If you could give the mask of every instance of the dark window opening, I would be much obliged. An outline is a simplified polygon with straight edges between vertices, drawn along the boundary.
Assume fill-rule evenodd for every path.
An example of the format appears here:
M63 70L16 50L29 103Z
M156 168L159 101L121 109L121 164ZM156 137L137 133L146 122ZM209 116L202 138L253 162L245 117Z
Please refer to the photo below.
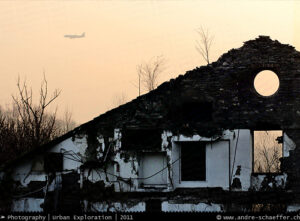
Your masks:
M280 166L280 159L283 154L282 148L283 150L283 134L281 130L270 130L268 131L254 131L253 135L254 139L253 143L254 145L254 154L253 165L255 173L281 173Z
M205 181L206 179L206 143L204 142L183 142L181 145L181 180L184 181Z
M63 169L63 154L61 153L47 153L44 158L44 168L46 172L61 172Z
M122 145L122 149L130 150L143 149L160 150L161 148L161 131L157 129L123 129L122 132L122 141L121 139Z

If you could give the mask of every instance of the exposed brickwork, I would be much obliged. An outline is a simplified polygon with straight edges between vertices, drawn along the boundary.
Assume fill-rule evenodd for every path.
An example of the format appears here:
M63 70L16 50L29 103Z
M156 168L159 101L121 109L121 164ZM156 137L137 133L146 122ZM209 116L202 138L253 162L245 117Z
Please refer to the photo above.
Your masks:
M129 193L128 198L133 198L149 200L164 199L192 201L196 199L205 199L229 205L236 203L241 203L247 198L249 206L252 203L281 203L292 202L299 203L299 197L295 198L300 192L300 137L300 53L291 46L282 44L265 36L260 36L259 38L245 42L241 48L231 50L223 55L215 62L207 66L203 66L190 71L183 75L162 84L155 90L128 103L110 111L79 127L67 135L71 136L87 133L88 153L93 156L95 149L99 146L98 135L103 135L105 146L108 147L109 138L113 136L114 129L119 128L125 132L126 129L152 130L154 129L158 131L169 130L174 134L179 133L189 134L197 133L202 136L210 137L219 135L225 129L284 130L287 134L296 144L296 149L290 152L290 156L282 160L282 171L288 173L286 188L294 191L289 193L283 188L269 189L268 184L273 180L267 176L264 183L264 194L258 191L233 192L216 189L210 189L206 191L188 190L176 190L170 193ZM278 75L280 82L279 90L273 96L263 97L254 90L254 78L261 70L272 70ZM233 188L237 190L241 189L241 181L235 177ZM157 140L152 140L153 145L146 148L160 148L161 139L157 146ZM123 193L116 193L114 200L118 200ZM234 175L239 176L241 172L241 166ZM191 195L195 198L191 200Z
M218 135L222 129L232 129L236 128L247 129L269 129L285 130L298 146L300 145L300 136L298 132L300 125L300 53L291 46L272 40L267 36L260 36L254 40L247 41L241 48L231 50L224 54L215 62L207 66L203 66L190 71L183 75L162 84L155 90L96 118L92 121L84 125L79 129L92 128L99 128L99 133L112 133L113 128L145 128L168 129L175 133L179 132L189 134L196 132L201 135L206 136ZM279 90L274 95L267 97L260 96L254 89L254 78L261 70L272 70L278 75L280 82ZM289 174L287 187L300 190L300 172L298 160L300 156L300 151L297 147L287 159L282 159L282 169ZM187 117L185 108L194 115ZM197 115L201 109L202 118Z
M101 115L84 126L97 125L101 128L116 127L151 127L164 129L168 128L174 131L186 129L196 130L205 133L210 129L212 133L216 133L216 128L230 129L235 128L276 129L298 129L300 125L300 53L291 46L282 44L265 36L260 36L259 38L245 42L241 48L231 50L222 56L215 62L207 66L199 67L161 85L155 90L113 110ZM267 69L274 71L280 79L280 88L275 94L269 97L263 97L256 92L253 84L256 74L260 71ZM184 111L184 107L188 105L191 112L193 108L211 110L208 104L212 104L212 117L208 121L209 115L202 119L196 116L193 120L185 119Z

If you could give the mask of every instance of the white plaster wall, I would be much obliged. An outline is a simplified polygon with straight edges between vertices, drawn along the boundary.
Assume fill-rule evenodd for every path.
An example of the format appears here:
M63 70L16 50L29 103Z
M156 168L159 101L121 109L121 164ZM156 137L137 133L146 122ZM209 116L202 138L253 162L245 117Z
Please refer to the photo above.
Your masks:
M296 212L300 211L300 204L290 204L292 205L288 205L287 208L287 212Z
M115 182L115 191L138 191L136 192L154 191L151 189L140 188L140 183L144 181L137 179L144 177L143 172L146 173L147 177L155 173L164 167L163 165L168 165L168 159L172 159L171 143L169 147L168 137L172 136L172 134L168 132L162 132L162 144L160 152L164 152L167 160L163 162L161 166L156 163L161 164L161 160L158 160L153 158L147 160L153 161L145 164L153 164L156 166L147 166L143 168L141 159L139 160L140 154L139 156L134 154L130 156L128 160L122 159L122 150L116 154L115 160L120 166L120 171L116 173L116 169L114 174L120 177L125 178L125 180L129 180L131 177L132 186L129 185L121 180L118 180L118 182ZM155 177L155 179L162 175L166 181L163 181L163 183L166 183L166 188L163 188L163 190L156 190L159 191L167 191L172 190L172 186L169 177L171 177L171 172L167 167L162 173ZM122 135L119 129L115 129L115 133L114 138L116 142L115 150L120 150L121 146L121 139ZM147 178L146 182L148 188L155 181Z
M131 156L128 160L129 161L125 161L125 159L121 158L121 154L119 151L116 155L115 159L114 159L119 166L120 169L118 173L116 170L116 165L113 173L117 176L123 178L115 182L115 191L136 191L138 187L138 179L137 181L138 175L138 168L139 170L138 162L137 158L135 156ZM130 180L131 177L131 182L133 182L133 185L131 186L127 183L123 181L122 180L122 179L127 180L125 181Z
M286 133L283 133L283 157L289 157L290 154L289 153L290 150L294 150L296 148L296 144L294 143L292 139L290 139Z
M208 143L206 146L206 181L180 181L180 159L173 166L174 178L176 181L175 188L179 188L186 187L184 188L203 187L222 187L225 189L229 188L229 141L217 141L219 142ZM173 146L174 150L173 154L180 157L180 150L181 146L180 142L176 142ZM184 141L187 142L196 142L194 141Z
M106 185L110 185L114 182L116 181L116 177L112 174L115 174L114 169L114 164L109 164L107 167L106 172L100 168L98 169L85 169L83 173L83 178L86 179L87 179L92 182L96 182L102 180Z
M43 210L40 206L44 201L44 199L36 198L24 198L16 200L13 201L11 209L12 209L12 212L43 212Z
M114 130L114 136L115 144L114 148L116 152L117 151L121 148L121 141L122 135L120 129L119 130L118 128Z
M269 187L272 188L276 188L274 187L280 188L284 188L287 180L287 174L281 174L283 175L278 175L274 176L274 184L271 180L268 184ZM259 191L261 187L262 183L267 175L263 174L255 175L254 174L251 178L251 186L253 190Z
M12 174L12 178L16 181L20 181L23 186L27 186L31 181L46 181L48 175L44 172L40 172L32 171L32 167L34 162L37 158L42 156L32 156L34 157L23 160L16 165ZM84 153L87 146L86 137L84 136L79 138L75 138L73 142L71 137L54 146L47 151L50 152L63 153L67 151L72 151L79 156L84 156ZM72 170L77 171L81 164L82 163L72 160L68 159L64 157L63 162L63 170ZM81 158L84 160L84 157ZM68 152L71 153L73 152Z
M83 136L79 138L75 138L73 142L72 138L68 138L60 143L56 145L47 152L50 152L63 153L77 155L77 157L81 157L83 162L85 160L84 157L85 151L87 147L87 140L86 136ZM66 157L70 158L74 158L74 160L71 160L64 157L63 164L63 170L72 170L76 169L76 170L80 167L82 163L75 160L75 158L71 156L66 155Z
M247 191L250 187L251 183L252 165L252 138L251 131L247 129L236 129L233 131L227 131L227 132L225 136L229 138L231 142L230 143L231 148L230 152L231 156L230 157L231 161L230 165L231 165L230 171L232 174L232 180L236 177L240 179L243 191ZM238 176L235 175L238 166L241 166L241 174Z
M167 162L166 153L162 152L158 153L144 153L142 157L141 157L139 169L139 177L144 179L139 179L140 183L142 183L147 186L148 185L152 186L153 185L167 185L167 170L168 170L167 166ZM157 174L155 175L153 177L153 174Z
M173 139L171 139L175 142L182 142L197 141L205 141L209 142L217 140L217 138L204 137L197 135L190 136L188 137L183 135L179 135L177 136L173 136Z
M211 203L209 204L205 203L191 204L187 203L185 204L181 204L169 203L168 201L164 201L163 203L162 201L162 211L165 212L219 212L223 211L222 206L223 205Z
M179 186L181 181L180 178L180 144L177 142L173 142L172 145L172 154L171 158L172 164L172 179L174 187L174 189L178 187Z
M206 187L221 187L224 189L229 189L229 181L234 179L236 176L241 182L243 191L245 191L249 189L251 181L252 165L252 138L250 130L244 129L231 131L226 129L221 137L212 139L213 138L202 137L198 135L195 135L191 137L186 137L182 135L173 137L172 159L172 162L176 162L172 166L174 187L177 188L183 187L187 188ZM180 160L176 160L180 158L180 142L196 142L198 141L207 141L206 150L206 181L180 181ZM241 166L241 171L240 175L235 175L238 166Z
M31 181L46 181L46 179L47 175L43 172L32 172L31 170L33 162L34 159L26 159L19 163L18 164L14 169L13 174L12 172L12 177L14 181L20 181L21 185L26 187Z
M115 144L114 149L116 153L114 160L116 163L114 169L114 173L116 176L124 178L125 180L129 180L131 177L131 182L134 184L131 186L127 183L119 179L115 183L115 191L136 191L138 188L138 180L136 179L138 176L138 171L139 169L137 156L132 155L126 160L120 156L124 153L121 149L122 144L121 141L122 135L121 131L118 128L114 130L114 138ZM116 169L117 165L119 167L119 171L118 173Z
M165 131L162 134L162 144L161 151L165 152L167 156L167 163L170 169L165 170L166 175L167 189L161 191L171 191L175 188L184 187L221 187L225 189L229 189L229 175L231 172L234 163L233 178L238 165L241 165L241 173L238 177L242 184L242 190L247 190L250 186L250 180L252 168L252 140L250 130L236 130L232 131L226 130L220 140L203 137L196 135L192 137L186 137L182 135L173 137L171 132ZM109 168L109 173L117 176L108 175L109 182L107 182L105 174L102 172L92 170L90 175L85 171L83 176L94 182L102 179L109 185L114 182L116 191L151 191L143 188L139 188L138 181L138 176L142 177L144 175L137 173L140 170L137 156L131 156L127 162L121 156L121 151L118 151L114 159L116 163ZM190 142L201 141L210 141L206 147L206 169L207 181L202 181L180 182L180 160L177 159L180 157L180 141ZM73 152L84 160L84 156L87 146L87 141L86 136L77 136L75 139L69 138L51 148L48 152ZM25 186L31 181L46 181L46 174L42 172L30 172L32 164L31 158L17 165L13 177L16 181L20 181ZM80 167L81 163L76 161L64 158L63 164L64 170L76 170ZM114 138L116 142L114 149L116 151L121 149L121 131L116 128ZM158 171L146 166L146 175L153 174ZM133 186L119 179L117 181L116 176L122 177L126 180L131 179ZM99 137L98 141L104 145L104 139ZM117 164L119 164L120 172L115 171ZM230 153L230 166L229 163L229 151Z
M85 211L88 212L131 212L144 212L146 209L146 204L145 202L131 203L133 202L123 203L116 202L108 204L109 203L91 203L89 206L87 201L84 201Z
M12 178L16 181L20 181L21 185L25 187L32 181L47 181L47 174L41 170L40 172L32 171L32 167L37 157L44 157L42 156L34 156L31 158L27 158L20 162L16 165L12 174ZM87 146L86 137L85 136L73 139L69 138L56 145L48 150L48 152L52 152L63 153L67 151L72 151L80 156L84 156L84 153ZM12 207L12 211L20 211L27 212L34 211L41 212L44 210L40 206L41 203L43 203L44 199L26 197L26 192L23 198L13 201ZM63 170L66 170L62 173L68 173L69 170L77 171L81 164L81 162L79 162L65 158L63 160ZM84 160L84 157L81 158Z
M172 165L173 167L172 154L172 133L168 131L164 131L162 134L161 139L162 137L162 145L161 150L166 153L167 162L166 162L168 166L165 171L167 174L167 190L165 191L172 191L174 187L173 184L173 179L172 181L173 174Z

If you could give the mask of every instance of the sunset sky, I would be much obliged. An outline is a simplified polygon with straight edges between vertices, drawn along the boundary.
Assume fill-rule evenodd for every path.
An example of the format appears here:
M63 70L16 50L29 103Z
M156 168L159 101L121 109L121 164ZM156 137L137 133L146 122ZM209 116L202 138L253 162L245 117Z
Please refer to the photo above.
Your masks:
M137 81L136 66L142 62L147 61L156 56L163 55L166 60L166 67L160 78L160 82L173 78L205 63L195 48L198 37L196 30L202 26L208 29L214 36L211 60L214 61L222 54L233 48L241 47L244 42L262 35L268 35L282 43L294 45L300 51L300 1L263 0L259 1L248 0L242 1L213 0L207 1L202 0L194 1L190 0L166 1L143 0L139 1L91 1L65 0L61 1L25 0L0 1L0 104L4 106L12 101L11 96L17 92L16 83L18 76L32 86L37 93L45 70L50 92L57 88L62 89L62 93L56 103L61 114L67 107L71 110L75 121L82 123L90 120L111 108L115 97L125 93L129 101L138 95L138 90L134 85ZM86 32L85 38L73 39L63 38L67 34L80 34Z

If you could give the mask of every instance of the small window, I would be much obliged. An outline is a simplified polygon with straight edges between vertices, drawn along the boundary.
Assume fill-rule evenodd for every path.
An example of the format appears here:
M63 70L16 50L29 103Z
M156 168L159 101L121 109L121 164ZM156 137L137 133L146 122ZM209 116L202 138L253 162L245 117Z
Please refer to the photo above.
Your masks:
M181 180L184 181L205 181L206 179L206 143L204 142L183 142L181 145Z
M61 153L47 153L44 158L44 168L46 172L61 172L63 169L63 154Z
M167 161L166 154L165 152L161 152L155 153L150 152L148 153L144 153L140 156L139 173L139 183L141 187L165 187L167 184L167 172L168 174Z
M280 159L282 156L282 142L283 144L282 135L283 134L281 130L272 130L270 131L254 131L254 172L257 173L279 173L281 172L280 167Z

